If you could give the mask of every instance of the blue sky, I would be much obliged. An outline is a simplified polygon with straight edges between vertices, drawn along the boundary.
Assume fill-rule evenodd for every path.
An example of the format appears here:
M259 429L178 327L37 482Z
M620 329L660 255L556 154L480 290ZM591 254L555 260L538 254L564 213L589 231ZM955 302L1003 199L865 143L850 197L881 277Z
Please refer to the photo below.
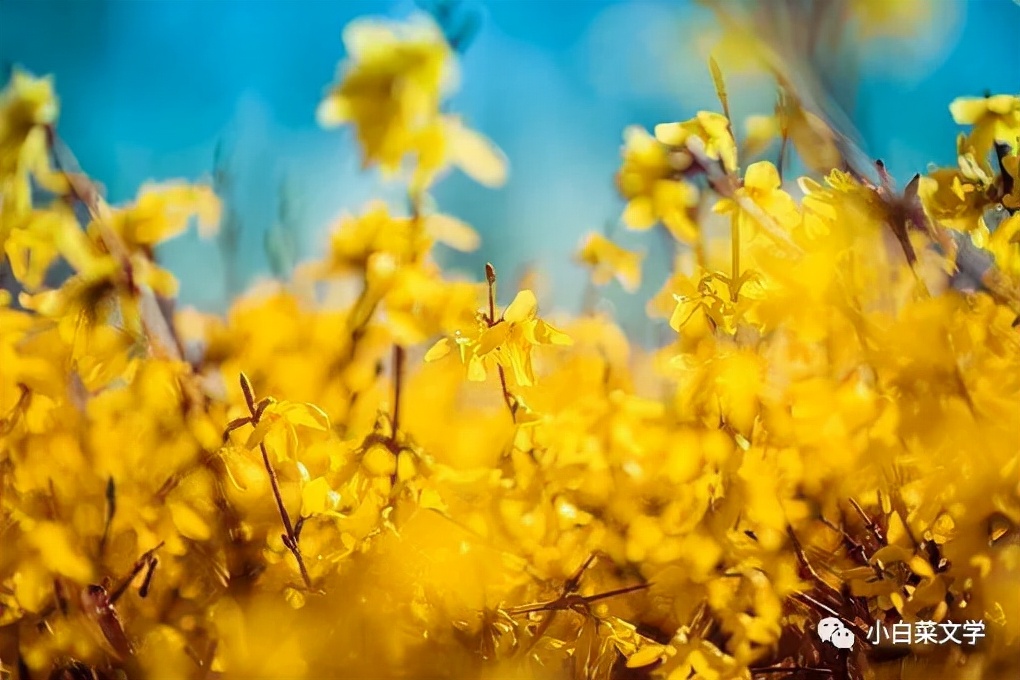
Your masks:
M221 139L231 148L244 224L243 251L247 277L266 273L262 237L276 213L277 186L285 175L296 189L304 255L319 253L329 221L344 209L355 210L374 194L399 199L399 189L359 173L356 152L347 133L317 129L313 112L343 55L340 34L345 23L363 14L401 16L415 9L412 2L289 0L0 0L0 64L17 64L37 74L53 73L63 106L59 129L88 172L103 183L113 201L127 200L145 179L199 178L210 173L214 148ZM511 180L502 190L483 189L454 174L436 192L444 209L473 223L484 235L483 251L450 259L455 266L476 269L488 258L510 273L529 261L550 270L559 303L568 305L580 295L581 271L563 264L584 233L618 217L622 206L612 186L624 126L684 119L700 108L717 108L700 51L712 30L705 13L687 2L580 0L463 2L462 12L477 12L483 21L462 62L462 88L452 106L505 150L511 161ZM1007 44L1008 27L1020 28L1020 8L1010 0L931 0L935 21L917 36L875 44L865 65L854 119L871 154L884 159L901 178L925 169L928 162L951 163L957 130L945 108L956 95L1020 91L1020 60ZM211 309L223 304L217 249L188 236L167 245L160 255L181 278L183 300ZM731 87L737 113L767 112L773 95L767 85L736 82Z

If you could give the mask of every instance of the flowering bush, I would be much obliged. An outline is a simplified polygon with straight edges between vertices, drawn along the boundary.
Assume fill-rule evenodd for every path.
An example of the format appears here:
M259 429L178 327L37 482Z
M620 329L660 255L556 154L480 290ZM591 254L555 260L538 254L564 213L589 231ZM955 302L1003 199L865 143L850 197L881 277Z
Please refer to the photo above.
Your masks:
M676 266L647 309L674 329L672 341L653 352L631 345L612 319L596 311L548 322L530 289L510 293L490 265L479 283L446 276L433 258L436 244L469 251L481 245L473 228L431 207L428 190L453 166L488 186L503 183L507 167L498 149L444 106L455 76L453 52L436 26L418 19L404 24L358 21L344 33L349 59L317 112L323 124L353 127L365 165L407 180L410 210L399 215L380 202L339 220L325 258L301 265L287 282L243 294L222 317L173 308L176 279L156 262L154 247L198 222L210 234L219 220L219 202L211 187L179 183L145 186L129 205L109 206L60 141L52 81L15 71L0 105L0 247L22 293L0 301L0 669L21 677L669 678L1006 678L1020 669L1020 468L1020 284L1020 97L958 98L949 109L961 126L958 167L936 169L898 191L882 167L854 167L837 137L819 138L821 119L788 90L774 116L758 119L749 138L737 140L721 70L711 62L722 111L626 132L618 184L628 228L664 230L677 244ZM596 284L638 288L642 257L594 233L578 249ZM893 644L881 634L895 625L980 621L986 626L976 645ZM772 134L814 166L836 155L821 179L801 178L795 196L777 164L754 157ZM839 649L814 634L819 620L833 618L856 636L852 649ZM58 263L70 273L55 282L50 269Z

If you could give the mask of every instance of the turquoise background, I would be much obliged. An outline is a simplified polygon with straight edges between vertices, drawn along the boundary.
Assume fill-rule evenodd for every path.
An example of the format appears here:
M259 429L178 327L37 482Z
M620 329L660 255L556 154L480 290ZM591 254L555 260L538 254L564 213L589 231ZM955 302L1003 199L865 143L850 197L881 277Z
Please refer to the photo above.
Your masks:
M105 185L112 201L128 200L144 180L209 177L217 142L228 148L241 232L242 278L250 281L269 272L262 240L279 212L279 188L285 177L290 185L291 218L300 228L299 250L304 258L321 253L330 221L344 209L354 210L379 192L399 203L400 190L360 171L349 133L317 129L313 113L343 54L339 33L349 20L365 14L403 16L415 9L412 2L281 0L0 0L0 63L54 76L63 107L58 129L87 171ZM476 273L487 258L507 277L533 262L548 273L550 302L572 307L581 299L583 272L567 262L583 234L618 218L622 204L612 188L624 126L684 119L700 108L717 108L700 48L711 24L704 11L687 2L529 1L461 2L453 23L480 19L479 27L462 60L462 87L451 106L503 148L511 160L511 179L503 190L487 190L454 173L435 192L443 209L472 223L484 236L483 250L469 256L446 255L451 265ZM870 154L884 159L899 178L924 170L929 162L952 163L957 129L946 105L957 95L1020 91L1020 59L1008 36L1020 34L1020 8L1011 0L931 0L934 21L910 37L879 41L868 49L859 88L840 97L855 100L854 121ZM217 246L188 235L166 245L159 255L182 279L182 300L207 309L221 308L227 296ZM733 81L730 86L737 114L769 111L774 94L767 83ZM646 250L653 265L664 260L656 238L628 239ZM640 308L643 304L612 293L616 306ZM645 289L656 289L661 281L654 276Z

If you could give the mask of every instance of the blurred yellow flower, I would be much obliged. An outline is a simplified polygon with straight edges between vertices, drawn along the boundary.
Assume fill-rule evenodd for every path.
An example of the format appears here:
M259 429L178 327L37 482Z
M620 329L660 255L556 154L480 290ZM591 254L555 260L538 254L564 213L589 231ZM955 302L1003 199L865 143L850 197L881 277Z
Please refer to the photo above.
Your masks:
M759 161L748 166L745 172L742 187L737 190L747 196L781 226L788 230L799 224L801 217L796 201L783 189L777 168L769 161ZM721 199L713 209L716 213L736 215L741 213L741 209L733 199ZM752 227L757 223L752 218L744 223Z
M506 160L496 146L482 135L469 129L457 117L441 113L442 99L454 88L456 77L455 56L439 27L427 16L421 15L404 24L374 20L361 20L349 24L343 32L348 61L340 67L339 82L319 105L317 116L321 125L329 128L350 123L355 129L366 167L378 164L388 175L398 171L407 157L416 160L410 187L416 196L429 187L448 166L454 165L485 186L499 186L506 180Z
M148 248L176 236L186 229L192 217L197 215L199 232L204 238L214 235L220 220L220 202L210 187L177 182L158 185L147 185L142 187L134 204L113 211L110 226L129 250Z
M6 236L6 218L26 212L31 204L31 192L30 177L45 188L55 192L67 191L66 184L52 168L49 157L48 126L55 124L58 113L58 101L55 95L51 78L36 78L21 69L15 68L7 85L0 95L0 204L4 208L0 217L0 248Z
M339 85L332 89L320 105L317 113L320 124L329 127L350 123L355 127L366 165L379 163L386 170L395 171L409 148L412 136L436 117L444 87L449 88L453 74L453 55L439 28L426 17L418 17L413 22L402 24L367 19L353 22L345 28L343 38L349 61L341 66Z
M596 234L589 234L585 239L579 253L580 260L592 268L592 280L597 285L604 285L615 277L626 291L634 292L640 285L642 255L622 248L603 236Z
M737 168L737 149L729 121L723 114L699 110L696 117L684 122L658 124L655 128L655 139L669 147L682 148L691 137L700 139L708 156L721 162L726 172L734 172Z
M616 177L616 182L622 196L628 201L622 219L627 227L637 230L647 230L660 221L678 238L688 241L696 241L698 232L693 217L694 210L698 204L699 192L695 186L680 179L679 174L690 165L690 157L683 155L671 155L668 149L641 127L629 127L624 134L625 144L622 151L623 163Z

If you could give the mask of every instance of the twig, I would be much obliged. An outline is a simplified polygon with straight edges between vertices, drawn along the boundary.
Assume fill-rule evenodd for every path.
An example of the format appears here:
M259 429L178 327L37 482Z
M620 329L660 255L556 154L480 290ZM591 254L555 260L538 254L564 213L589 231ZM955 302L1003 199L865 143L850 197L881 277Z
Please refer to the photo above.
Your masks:
M109 537L109 533L116 510L116 488L114 478L110 475L105 491L106 513L103 532L100 539L99 548L99 556L103 555Z
M393 362L394 400L392 418L392 436L395 441L400 424L402 387L403 382L406 353L405 349L399 344L394 344L393 349Z
M595 602L606 599L647 589L651 587L651 583L640 583L586 596L571 593L563 595L553 600L511 608L506 610L511 616L532 613L542 611L555 611L585 607Z
M887 544L885 535L880 526L869 516L855 499L851 498L849 500L850 504L864 522L866 528L882 546Z
M162 540L158 545L143 553L136 561L133 566L131 571L110 594L108 600L110 605L115 604L126 591L134 579L148 565L149 570L145 578L143 585L147 592L155 564L158 560L154 556L156 551L165 544Z
M487 323L490 328L496 325L497 321L495 317L495 295L496 273L492 263L486 263L485 268L486 279L488 287L488 305L489 309ZM502 365L497 365L497 371L499 376L503 398L514 422L516 422L516 413L517 409L513 398L508 388L504 369Z
M840 595L838 591L821 577L809 562L807 558L804 550L791 526L787 526L787 532L795 551L796 556L802 567L821 590L824 593L831 598L839 599Z
M304 583L307 588L311 589L312 584L298 544L298 538L283 500L277 475L271 463L264 441L259 441L259 447L264 466L268 474L272 490L285 531L282 537L284 544L295 558ZM253 427L258 427L263 412L269 401L264 401L257 404L251 383L245 374L240 373L240 383L250 415L250 421Z

